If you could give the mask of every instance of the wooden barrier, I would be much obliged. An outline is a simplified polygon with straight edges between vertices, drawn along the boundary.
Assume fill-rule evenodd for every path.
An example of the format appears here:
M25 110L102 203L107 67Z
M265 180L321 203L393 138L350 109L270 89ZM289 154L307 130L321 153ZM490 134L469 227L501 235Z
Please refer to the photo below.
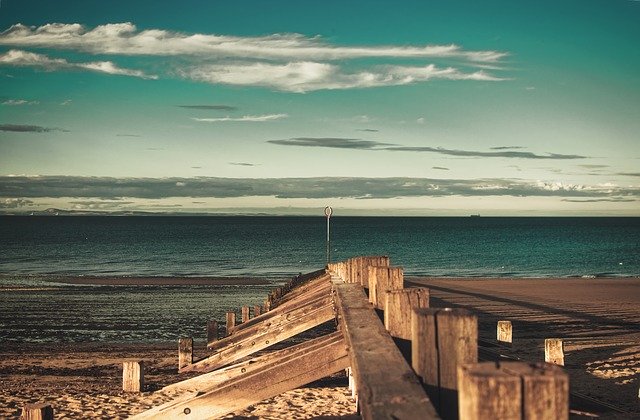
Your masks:
M124 361L123 364L123 392L142 392L144 389L144 363L141 361Z
M564 366L564 348L562 339L554 338L545 339L545 362L550 363L557 365Z
M249 321L250 317L250 311L249 306L243 306L241 309L241 317L242 323L245 323Z
M461 419L470 420L499 419L569 419L569 387L568 376L560 367L548 364L530 364L522 362L487 362L461 366L458 371L459 395L459 413Z
M502 320L497 322L497 341L510 344L512 343L512 325L511 321Z
M457 371L458 367L468 363L476 363L478 358L477 336L478 338L477 317L467 310L463 309L437 309L415 309L411 320L412 332L412 365L417 374L422 380L428 395L441 416L445 419L456 419L458 414L457 404L458 400L458 380Z
M400 267L379 267L371 266L368 267L369 291L369 301L378 309L384 310L385 299L385 293L390 290L403 289L403 269Z
M435 410L410 367L405 361L369 303L363 290L358 284L344 283L337 277L334 281L334 289L336 296L336 305L339 316L341 330L350 349L349 356L357 389L361 415L365 419L429 419L438 418Z
M385 299L384 323L385 327L391 336L406 340L412 340L411 324L411 320L413 309L424 308L429 308L429 289L425 288L413 288L409 289L391 290L385 292Z
M218 329L218 322L215 320L211 320L207 322L207 343L218 340L219 336Z
M193 338L180 338L178 348L178 369L179 371L186 366L193 364Z
M35 403L33 404L27 404L23 407L22 411L21 420L54 420L54 414L53 409L51 405L46 403Z

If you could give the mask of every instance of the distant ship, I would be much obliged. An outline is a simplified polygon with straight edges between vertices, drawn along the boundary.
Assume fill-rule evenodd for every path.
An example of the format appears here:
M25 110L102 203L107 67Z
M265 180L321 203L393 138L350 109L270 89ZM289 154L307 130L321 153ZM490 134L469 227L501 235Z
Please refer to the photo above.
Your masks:
M481 217L480 214L471 214L470 217L474 218Z

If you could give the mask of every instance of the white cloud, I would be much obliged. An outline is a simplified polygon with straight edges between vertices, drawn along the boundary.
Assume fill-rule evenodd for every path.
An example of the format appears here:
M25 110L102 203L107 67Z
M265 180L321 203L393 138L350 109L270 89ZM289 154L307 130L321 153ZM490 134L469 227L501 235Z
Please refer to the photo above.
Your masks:
M9 99L11 100L6 100L2 102L2 105L12 106L31 105L35 105L39 104L39 101L29 101L22 99Z
M103 54L148 55L170 56L177 55L201 55L212 59L219 58L237 58L294 60L335 60L372 57L401 58L431 58L436 57L461 59L474 63L494 63L505 57L507 53L496 51L467 51L454 44L443 45L403 46L394 45L380 46L342 46L329 44L320 37L310 37L299 34L277 34L255 37L244 37L209 34L187 34L159 29L138 30L134 24L128 22L101 25L91 29L79 24L68 24L54 23L36 27L16 24L0 34L0 45L68 49Z
M424 66L378 66L373 69L349 73L342 70L339 66L327 63L309 62L294 62L283 64L278 64L260 62L256 63L205 64L181 70L179 74L183 77L198 81L214 84L222 84L246 86L257 86L292 92L303 93L307 91L361 88L404 85L438 79L451 80L499 81L504 79L492 76L482 71L466 73L452 67L440 68L432 64Z
M159 76L150 75L138 70L121 68L110 61L100 61L81 63L83 62L70 62L64 59L58 58L54 58L41 54L20 50L10 50L5 53L0 55L0 65L14 66L19 67L34 67L43 69L49 71L71 69L86 70L109 74L130 76L148 79L157 79Z
M288 114L269 114L267 115L262 115L256 116L248 115L240 117L231 117L209 118L191 118L192 120L200 122L263 122L276 120L286 118L288 117Z
M425 123L425 121L424 117L421 117L417 119L416 122L417 124L421 124L421 125Z

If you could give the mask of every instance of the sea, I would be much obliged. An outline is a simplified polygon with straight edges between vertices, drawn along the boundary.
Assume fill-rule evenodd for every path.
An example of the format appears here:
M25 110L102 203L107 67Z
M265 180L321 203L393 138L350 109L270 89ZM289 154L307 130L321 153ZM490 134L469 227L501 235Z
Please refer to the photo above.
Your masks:
M529 277L640 277L640 218L579 217L331 217L328 228L325 217L259 216L0 216L0 342L170 342L184 335L204 341L206 321L212 319L223 320L226 311L261 304L269 291L296 275L322 269L328 260L337 261L360 255L388 255L393 265L402 266L407 276L488 277L524 278ZM265 279L268 283L254 285L130 286L69 284L66 279L78 277L255 277Z

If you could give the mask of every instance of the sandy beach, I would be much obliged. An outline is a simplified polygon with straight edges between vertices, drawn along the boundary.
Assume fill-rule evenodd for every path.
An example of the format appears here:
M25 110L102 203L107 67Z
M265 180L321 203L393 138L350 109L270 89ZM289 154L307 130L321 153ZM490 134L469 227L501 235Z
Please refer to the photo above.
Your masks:
M640 362L640 279L474 279L408 278L406 286L425 286L431 288L431 305L443 307L460 306L470 308L478 314L480 340L495 341L496 320L510 319L514 326L514 342L512 348L499 348L504 354L530 361L540 361L544 359L543 340L551 337L564 338L566 367L571 379L571 390L627 411L626 415L610 412L607 416L613 418L637 418L640 414L638 395ZM24 403L46 401L53 405L57 418L124 418L169 400L174 394L159 391L162 387L188 377L177 373L177 351L175 343L153 344L74 343L48 344L4 343L0 351L0 418L17 418ZM226 418L298 419L309 418L358 418L344 375L337 375L252 406ZM121 391L122 363L126 360L145 360L147 390L140 394L126 394ZM196 342L195 358L204 357L207 353L203 342Z

